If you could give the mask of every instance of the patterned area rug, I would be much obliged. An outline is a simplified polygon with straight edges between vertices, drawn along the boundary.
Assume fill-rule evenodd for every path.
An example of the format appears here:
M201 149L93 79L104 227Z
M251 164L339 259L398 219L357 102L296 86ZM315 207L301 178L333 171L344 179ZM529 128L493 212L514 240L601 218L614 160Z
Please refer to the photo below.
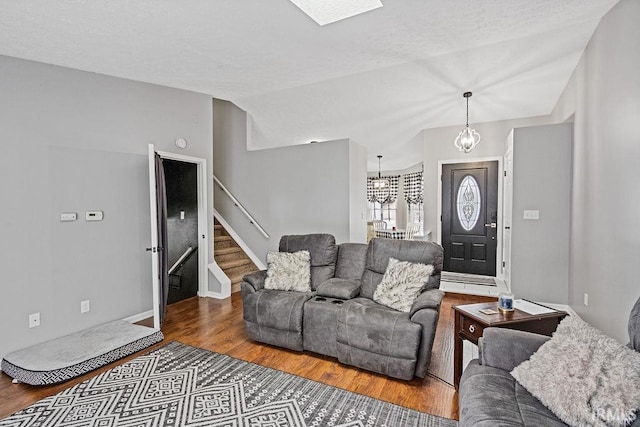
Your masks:
M0 421L0 426L24 427L81 426L103 427L120 426L130 427L157 426L242 426L250 427L321 426L345 427L350 426L457 426L456 421L436 417L309 380L293 375L176 342L173 342L144 356L139 357L53 396L44 399L11 416Z

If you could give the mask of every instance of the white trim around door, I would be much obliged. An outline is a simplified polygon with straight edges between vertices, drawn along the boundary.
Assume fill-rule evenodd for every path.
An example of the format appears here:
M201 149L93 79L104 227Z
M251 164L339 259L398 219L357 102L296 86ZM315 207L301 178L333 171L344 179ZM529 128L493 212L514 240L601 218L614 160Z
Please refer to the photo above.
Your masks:
M448 164L457 164L493 161L498 161L498 214L497 229L496 268L496 277L502 278L502 256L503 212L503 185L504 169L502 156L494 157L464 158L438 161L438 182L437 205L437 219L436 242L442 245L442 173L443 165Z

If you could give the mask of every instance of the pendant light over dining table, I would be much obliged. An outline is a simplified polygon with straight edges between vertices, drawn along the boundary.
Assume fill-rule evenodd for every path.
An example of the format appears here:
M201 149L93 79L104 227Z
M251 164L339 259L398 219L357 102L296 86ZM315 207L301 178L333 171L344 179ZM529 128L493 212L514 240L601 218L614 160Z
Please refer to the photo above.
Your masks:
M469 99L472 95L472 92L465 92L463 96L466 100L466 124L465 128L461 131L455 140L454 145L461 151L465 153L469 153L477 146L480 141L481 137L479 133L474 129L469 129Z
M390 187L390 180L387 178L381 178L381 161L382 155L377 155L379 162L379 168L378 177L372 180L373 189L375 193L377 200L384 200L389 197Z

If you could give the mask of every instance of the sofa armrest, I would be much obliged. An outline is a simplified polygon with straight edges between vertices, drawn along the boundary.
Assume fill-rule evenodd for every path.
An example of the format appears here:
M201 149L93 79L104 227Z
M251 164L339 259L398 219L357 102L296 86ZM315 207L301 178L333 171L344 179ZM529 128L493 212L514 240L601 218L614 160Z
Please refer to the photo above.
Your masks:
M414 302L409 314L410 320L413 322L421 325L421 338L416 361L415 375L421 378L426 376L431 357L432 349L439 316L440 303L444 294L443 292L436 289L431 289L421 293Z
M337 278L331 278L318 286L316 290L317 295L325 297L336 298L346 300L352 299L358 296L360 292L360 280L353 280Z
M412 306L409 315L411 317L420 310L425 309L431 309L438 310L442 299L444 295L444 292L437 289L430 289L423 292L417 297Z
M252 286L255 292L256 291L264 288L264 285L266 277L266 270L261 270L245 275L242 281Z
M523 331L495 327L485 329L483 335L479 340L480 360L480 364L501 369L509 372L521 363L529 359L534 352L543 344L550 339L550 337Z

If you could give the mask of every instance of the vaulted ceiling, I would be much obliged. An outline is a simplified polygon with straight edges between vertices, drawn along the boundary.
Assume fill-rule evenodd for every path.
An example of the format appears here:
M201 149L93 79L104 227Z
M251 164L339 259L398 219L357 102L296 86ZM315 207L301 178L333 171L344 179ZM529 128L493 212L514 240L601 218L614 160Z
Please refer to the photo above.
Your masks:
M369 148L370 169L377 169L376 154L384 154L386 169L401 169L422 159L412 143L423 129L465 123L464 91L474 91L469 105L472 123L550 114L600 19L618 0L382 0L384 7L321 27L288 0L56 0L0 0L0 54L199 92L233 102L251 114L250 148L262 148L349 137Z

